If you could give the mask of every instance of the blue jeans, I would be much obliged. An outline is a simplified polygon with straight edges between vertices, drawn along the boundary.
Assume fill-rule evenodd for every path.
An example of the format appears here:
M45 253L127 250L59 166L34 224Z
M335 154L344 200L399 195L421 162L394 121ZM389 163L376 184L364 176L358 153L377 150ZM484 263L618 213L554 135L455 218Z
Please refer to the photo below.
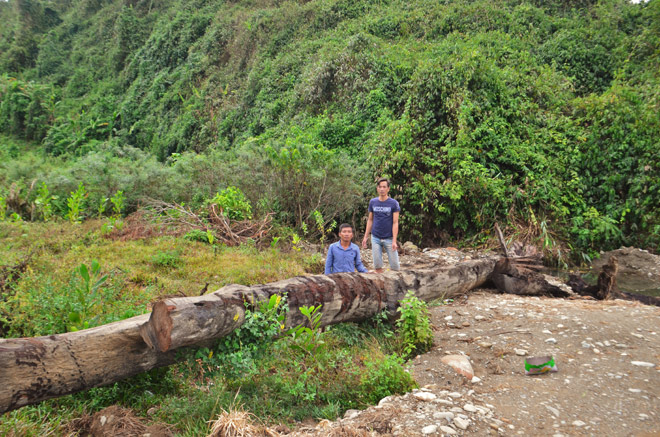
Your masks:
M393 250L392 245L392 239L382 239L372 236L371 237L373 263L375 269L383 269L383 259L382 255L384 247L387 254L389 263L391 270L397 271L400 270L399 260L397 251Z

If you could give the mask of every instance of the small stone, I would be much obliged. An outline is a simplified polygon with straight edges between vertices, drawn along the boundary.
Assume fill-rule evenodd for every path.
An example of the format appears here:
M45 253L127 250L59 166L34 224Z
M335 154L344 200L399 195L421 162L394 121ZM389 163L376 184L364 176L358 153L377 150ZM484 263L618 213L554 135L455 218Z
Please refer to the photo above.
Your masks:
M468 403L463 406L463 408L464 410L470 412L476 412L477 410L475 406L469 403Z
M499 426L497 424L493 423L492 423L488 425L491 426L489 427L495 430L499 430Z
M435 394L427 392L419 392L412 395L416 398L423 401L428 402L436 399L437 397Z
M447 396L454 398L458 398L462 397L462 394L457 392L451 392L450 394L449 392Z
M448 316L447 316L443 319L447 321L452 320L453 317L450 315Z
M595 354L600 354L600 350L598 348L594 348L593 351Z
M474 316L474 319L478 321L485 320L486 318L485 316L481 315L478 315Z
M481 379L479 377L475 376L474 375L471 381L472 383L476 383L481 382Z
M526 351L528 350L520 349L514 349L514 352L519 356L526 356L528 352Z
M631 364L642 367L655 367L655 364L647 362L639 361L631 361Z
M436 425L429 425L423 428L422 429L422 434L427 435L436 433L436 432L438 428Z
M360 411L358 410L352 409L348 409L350 410L347 410L344 416L344 419L348 419L349 420L355 418L359 415Z
M572 425L577 427L581 427L586 425L586 423L582 421L578 420L576 420L572 422Z
M543 330L542 332L543 334L552 335L552 332L551 331L546 329L547 330Z
M467 429L469 425L469 421L464 419L459 418L461 417L456 417L455 419L454 417L453 423L459 428L463 430L465 430Z
M452 428L448 426L444 426L444 425L439 427L440 431L445 434L452 435L456 435L457 433L457 431Z
M439 399L437 399L433 402L440 404L448 406L452 406L453 404L451 401L447 400Z
M643 390L634 388L629 388L628 390L633 393L639 393Z
M648 415L643 413L639 413L639 416L641 420L646 420L650 417Z
M464 321L463 323L462 321L462 326L465 327L470 327L471 325L468 321Z
M490 348L494 345L492 343L486 342L479 342L478 345L483 348Z
M556 344L557 342L557 340L553 337L546 339L545 342L551 344Z
M389 402L392 398L391 396L387 396L379 401L378 405L381 406Z
M455 416L454 413L450 412L436 412L433 414L433 418L436 419L442 419L453 420Z
M553 407L549 406L546 405L546 407L555 417L559 417L560 413L559 410Z

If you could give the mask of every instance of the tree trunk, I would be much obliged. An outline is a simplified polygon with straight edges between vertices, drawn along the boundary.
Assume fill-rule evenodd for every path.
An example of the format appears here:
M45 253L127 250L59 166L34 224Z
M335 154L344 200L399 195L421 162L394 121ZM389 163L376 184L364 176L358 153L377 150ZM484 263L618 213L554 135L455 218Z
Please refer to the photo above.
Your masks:
M245 302L254 304L267 300L273 295L286 295L289 308L286 324L289 328L304 323L305 319L298 309L303 306L322 305L321 326L366 319L385 309L394 312L407 290L412 290L423 300L454 297L484 284L493 270L496 258L486 258L453 265L421 270L367 274L347 273L298 277L268 284L252 286L230 285L205 296L167 299L154 305L152 313L86 330L43 337L0 340L0 413L45 400L112 383L151 369L176 362L176 349L188 346L207 346L242 325L245 314Z

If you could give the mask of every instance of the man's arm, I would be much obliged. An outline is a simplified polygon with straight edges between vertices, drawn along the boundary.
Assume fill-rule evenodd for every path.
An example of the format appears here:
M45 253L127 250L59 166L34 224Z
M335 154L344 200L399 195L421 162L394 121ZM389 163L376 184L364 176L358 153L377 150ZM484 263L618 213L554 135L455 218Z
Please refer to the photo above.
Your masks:
M399 212L394 212L393 214L392 239L392 247L395 252L398 248L397 240L399 228Z
M328 253L326 259L325 268L325 272L323 272L327 275L332 273L332 267L334 260L332 245L330 245L328 249Z
M355 265L358 272L363 273L367 273L368 271L361 261L361 258L359 249L358 248L356 255Z
M367 247L367 240L371 231L373 224L373 212L369 212L368 219L366 227L365 234L362 241L362 247L365 248Z

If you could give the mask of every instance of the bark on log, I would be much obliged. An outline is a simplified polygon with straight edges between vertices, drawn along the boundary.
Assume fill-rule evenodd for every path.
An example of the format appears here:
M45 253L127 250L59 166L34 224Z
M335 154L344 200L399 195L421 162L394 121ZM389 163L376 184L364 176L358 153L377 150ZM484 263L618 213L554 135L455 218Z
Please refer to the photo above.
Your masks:
M520 295L541 295L557 297L568 297L573 295L571 288L548 275L538 273L541 267L539 259L535 257L522 257L520 258L502 258L498 260L491 276L491 280L500 291Z
M423 300L454 297L484 284L492 273L496 258L485 258L449 266L423 270L366 274L348 273L299 277L273 283L250 287L230 285L208 295L194 297L169 299L156 304L152 313L82 331L36 338L0 339L0 413L45 400L112 383L151 369L168 365L176 361L176 349L186 346L205 345L228 334L243 323L245 312L244 302L259 302L286 293L289 307L286 325L290 327L306 322L298 307L323 304L321 326L369 318L385 308L394 311L407 290L412 290Z

